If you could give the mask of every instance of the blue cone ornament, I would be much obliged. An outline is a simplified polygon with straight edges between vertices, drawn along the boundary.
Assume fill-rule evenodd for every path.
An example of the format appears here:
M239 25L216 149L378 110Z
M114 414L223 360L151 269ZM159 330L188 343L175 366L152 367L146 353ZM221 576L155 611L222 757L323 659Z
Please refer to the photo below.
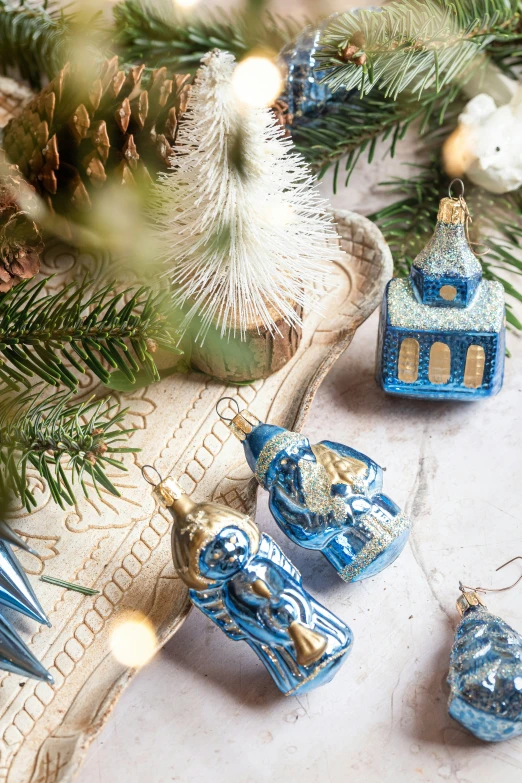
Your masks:
M215 503L196 503L187 496L177 482L169 477L156 486L155 494L173 516L172 547L174 564L180 576L188 587L192 602L233 640L247 642L267 668L278 688L286 695L302 694L330 681L345 660L352 644L352 631L304 590L299 572L270 537L261 533L249 517L231 508Z
M362 453L342 444L326 441L313 445L303 435L261 422L250 411L241 411L229 424L232 431L243 443L246 458L259 483L270 495L270 510L280 528L289 538L302 547L321 551L345 582L357 581L376 575L395 561L405 546L409 535L411 523L396 504L382 492L383 469Z
M491 614L476 593L464 591L457 601L457 607L462 618L457 628L451 654L448 681L451 691L449 701L449 714L476 737L486 742L499 742L522 735L522 636L500 618Z
M51 625L34 592L25 573L21 567L8 543L0 540L0 604L17 611L42 624Z
M31 652L27 646L18 635L9 622L0 614L0 669L25 677L41 680L53 684L54 681L52 676Z
M31 547L19 536L13 531L9 524L4 521L0 520L0 540L4 541L13 546L15 546L37 557L38 557L38 553Z
M377 380L385 392L397 396L438 400L475 400L497 394L503 383L505 348L505 300L503 287L499 282L482 279L482 266L470 247L467 229L469 213L463 197L442 199L434 235L413 263L409 277L390 280L385 293L381 310L377 356Z

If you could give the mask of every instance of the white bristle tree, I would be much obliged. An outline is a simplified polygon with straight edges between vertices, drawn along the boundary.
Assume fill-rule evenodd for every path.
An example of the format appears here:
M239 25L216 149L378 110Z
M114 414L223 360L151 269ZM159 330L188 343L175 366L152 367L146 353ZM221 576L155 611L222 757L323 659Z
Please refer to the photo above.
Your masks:
M157 252L167 268L172 285L174 301L185 313L182 327L186 329L195 316L198 320L197 340L203 340L211 324L222 332L243 335L253 324L272 333L278 329L275 317L291 325L300 325L300 311L318 309L318 297L332 262L339 254L338 239L326 203L317 192L315 180L302 157L298 154L269 109L254 108L240 102L233 88L234 56L216 49L205 56L195 81L188 109L180 128L171 172L163 175L153 194L150 208L157 240Z

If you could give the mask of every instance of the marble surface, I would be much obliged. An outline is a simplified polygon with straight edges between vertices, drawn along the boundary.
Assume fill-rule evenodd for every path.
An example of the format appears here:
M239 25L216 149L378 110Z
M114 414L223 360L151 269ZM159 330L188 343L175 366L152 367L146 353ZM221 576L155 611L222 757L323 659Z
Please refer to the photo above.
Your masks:
M265 783L323 783L439 783L446 780L461 783L518 783L522 778L522 738L499 745L485 745L474 739L448 717L446 675L457 614L458 582L502 586L514 581L522 572L522 560L496 575L495 568L522 551L521 498L522 340L510 334L505 386L499 397L478 403L440 403L393 399L381 393L373 378L377 320L374 315L358 332L351 347L327 377L314 402L305 430L312 440L338 439L358 448L386 467L385 490L415 518L409 545L397 563L376 578L346 586L320 554L299 549L284 538L268 514L265 497L260 497L257 522L273 536L300 568L308 588L351 626L356 637L353 652L333 683L302 698L282 698L247 645L233 644L199 612L193 611L180 631L140 673L121 699L102 733L91 747L77 783L171 783ZM371 169L362 161L349 187L332 200L335 207L369 211L384 201L376 183L401 171L401 161L411 160L413 141L399 148L399 157L393 162L378 153ZM488 607L522 631L522 588L487 597ZM304 3L286 0L291 11ZM348 6L331 0L329 10ZM328 179L322 184L325 194L331 195Z
M495 575L495 568L522 551L520 503L522 343L511 336L505 386L499 397L479 403L438 403L386 398L373 381L373 360L377 324L375 315L358 333L352 345L327 378L315 400L306 428L311 439L341 439L370 455L386 467L385 489L415 517L409 545L395 565L374 579L345 586L321 555L294 547L276 528L261 497L258 523L280 543L302 571L307 587L351 625L356 638L352 655L333 683L301 699L281 697L248 647L231 642L201 614L193 611L179 632L141 673L122 697L104 731L92 746L78 783L124 783L181 781L185 783L256 783L298 780L302 783L352 783L457 781L461 783L517 783L522 777L522 738L500 745L485 745L472 738L447 716L446 674L457 614L455 608L459 578L473 584L506 585L522 573L522 561ZM488 606L516 628L522 629L521 587L511 592L488 596Z

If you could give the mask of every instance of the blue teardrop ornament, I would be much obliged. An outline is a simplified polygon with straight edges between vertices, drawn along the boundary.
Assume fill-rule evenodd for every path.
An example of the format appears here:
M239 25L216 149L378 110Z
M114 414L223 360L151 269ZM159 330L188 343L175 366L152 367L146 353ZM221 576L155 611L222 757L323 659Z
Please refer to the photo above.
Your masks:
M449 702L449 714L479 739L489 742L498 742L522 735L522 636L500 618L490 613L485 606L479 604L467 608L456 631L454 644L451 652L448 682L451 690Z

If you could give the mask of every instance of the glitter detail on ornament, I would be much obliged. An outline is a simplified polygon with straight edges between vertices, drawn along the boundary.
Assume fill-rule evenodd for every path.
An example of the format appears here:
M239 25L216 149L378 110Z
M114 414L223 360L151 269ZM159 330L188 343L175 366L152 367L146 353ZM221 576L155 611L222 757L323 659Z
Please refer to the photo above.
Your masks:
M471 400L494 395L500 390L503 380L505 344L505 300L503 286L498 282L483 279L480 263L469 245L466 228L469 215L464 199L447 198L442 200L434 235L413 263L409 279L392 279L386 289L381 310L377 356L377 381L387 393L401 396L437 399Z

